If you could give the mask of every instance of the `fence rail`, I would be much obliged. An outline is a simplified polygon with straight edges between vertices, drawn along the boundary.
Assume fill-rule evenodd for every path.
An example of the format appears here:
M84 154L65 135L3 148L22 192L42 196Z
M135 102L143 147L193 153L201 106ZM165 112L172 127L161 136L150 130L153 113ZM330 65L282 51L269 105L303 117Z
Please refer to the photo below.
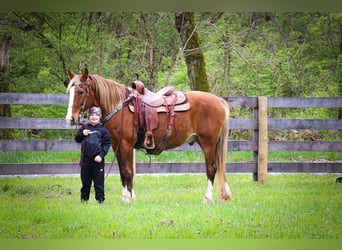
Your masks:
M228 151L253 151L253 158L252 162L227 162L227 173L241 172L246 173L253 173L253 180L265 181L265 173L267 179L267 172L334 173L342 173L342 161L336 162L267 162L267 155L268 151L307 151L342 152L342 142L332 141L321 141L317 142L307 141L268 141L266 137L269 130L309 129L328 130L342 130L342 119L275 119L267 118L267 112L269 108L342 108L342 98L276 98L254 97L223 97L232 108L252 108L252 119L230 119L229 130L252 130L252 140L246 141L228 141ZM2 140L0 142L0 151L79 151L79 145L71 140ZM2 163L0 167L0 175L43 174L68 174L79 173L78 164L72 163L21 164L10 164ZM67 125L64 118L32 118L10 117L0 117L0 129L42 129L65 130L75 130L75 127ZM34 94L0 93L0 104L21 105L62 105L66 106L68 102L68 96L55 94ZM204 163L137 163L137 173L205 173ZM201 151L197 144L192 146L185 144L172 151ZM118 169L115 165L109 173L118 173ZM265 130L261 132L263 126Z

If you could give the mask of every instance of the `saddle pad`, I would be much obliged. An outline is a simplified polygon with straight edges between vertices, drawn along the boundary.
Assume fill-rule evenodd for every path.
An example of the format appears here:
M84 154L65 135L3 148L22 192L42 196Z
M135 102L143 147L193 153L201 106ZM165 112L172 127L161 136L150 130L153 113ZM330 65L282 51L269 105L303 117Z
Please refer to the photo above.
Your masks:
M178 91L173 93L169 95L162 95L151 92L146 89L144 95L140 95L142 101L148 106L156 108L161 106L165 104L166 101L170 106L173 103L177 105L177 104L181 104L185 102L187 99L187 98L183 92ZM174 103L175 98L176 98L176 102Z
M174 111L186 111L190 109L190 104L189 102L185 102L187 103L179 104L175 105L174 107ZM158 113L163 112L167 112L166 107L164 105L157 107L152 107L156 109ZM129 110L134 113L134 107L132 103L129 103Z

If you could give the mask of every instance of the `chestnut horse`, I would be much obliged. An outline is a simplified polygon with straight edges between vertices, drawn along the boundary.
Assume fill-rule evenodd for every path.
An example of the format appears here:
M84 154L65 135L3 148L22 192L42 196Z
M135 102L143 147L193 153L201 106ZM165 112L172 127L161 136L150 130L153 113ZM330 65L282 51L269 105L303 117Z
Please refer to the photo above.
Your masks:
M122 185L122 201L127 202L135 200L135 194L133 189L133 185L135 176L135 160L134 147L138 139L135 117L135 113L130 109L128 104L132 103L135 97L131 94L132 88L124 86L124 85L98 75L90 75L87 69L80 76L69 71L69 75L70 81L67 88L69 99L68 111L66 117L67 122L72 125L79 124L82 113L92 106L96 106L100 107L105 118L104 125L110 133L112 141L112 147L117 159ZM226 179L226 161L229 111L227 102L221 98L207 92L193 91L189 91L184 93L190 105L189 110L179 111L175 110L173 120L173 126L171 126L171 136L167 138L163 150L174 148L186 143L198 143L204 153L206 165L207 185L203 202L208 203L213 203L213 186L216 172L218 176L218 192L220 201L226 201L231 199L231 192ZM154 141L157 146L165 136L165 132L169 126L168 122L169 118L165 112L158 113L159 125L154 131Z

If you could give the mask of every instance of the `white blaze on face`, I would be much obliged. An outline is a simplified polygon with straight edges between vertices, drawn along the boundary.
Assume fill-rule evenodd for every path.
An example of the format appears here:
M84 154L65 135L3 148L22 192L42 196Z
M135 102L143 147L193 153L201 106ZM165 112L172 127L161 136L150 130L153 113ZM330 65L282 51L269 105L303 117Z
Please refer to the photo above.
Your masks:
M67 113L66 118L66 122L70 125L71 125L72 117L72 110L74 99L75 90L75 86L74 86L69 89L69 100Z

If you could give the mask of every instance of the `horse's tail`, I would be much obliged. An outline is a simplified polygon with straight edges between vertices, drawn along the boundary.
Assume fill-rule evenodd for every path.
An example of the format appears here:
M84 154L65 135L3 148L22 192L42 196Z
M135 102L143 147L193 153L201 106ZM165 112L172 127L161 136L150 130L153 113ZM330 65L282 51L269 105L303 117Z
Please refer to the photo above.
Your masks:
M216 147L216 152L215 163L217 167L218 183L218 191L219 197L221 201L231 200L232 196L226 178L226 158L228 142L229 122L229 110L228 105L226 101L222 99L222 101L224 101L226 109L226 114L225 121L222 128L221 133L217 142Z

